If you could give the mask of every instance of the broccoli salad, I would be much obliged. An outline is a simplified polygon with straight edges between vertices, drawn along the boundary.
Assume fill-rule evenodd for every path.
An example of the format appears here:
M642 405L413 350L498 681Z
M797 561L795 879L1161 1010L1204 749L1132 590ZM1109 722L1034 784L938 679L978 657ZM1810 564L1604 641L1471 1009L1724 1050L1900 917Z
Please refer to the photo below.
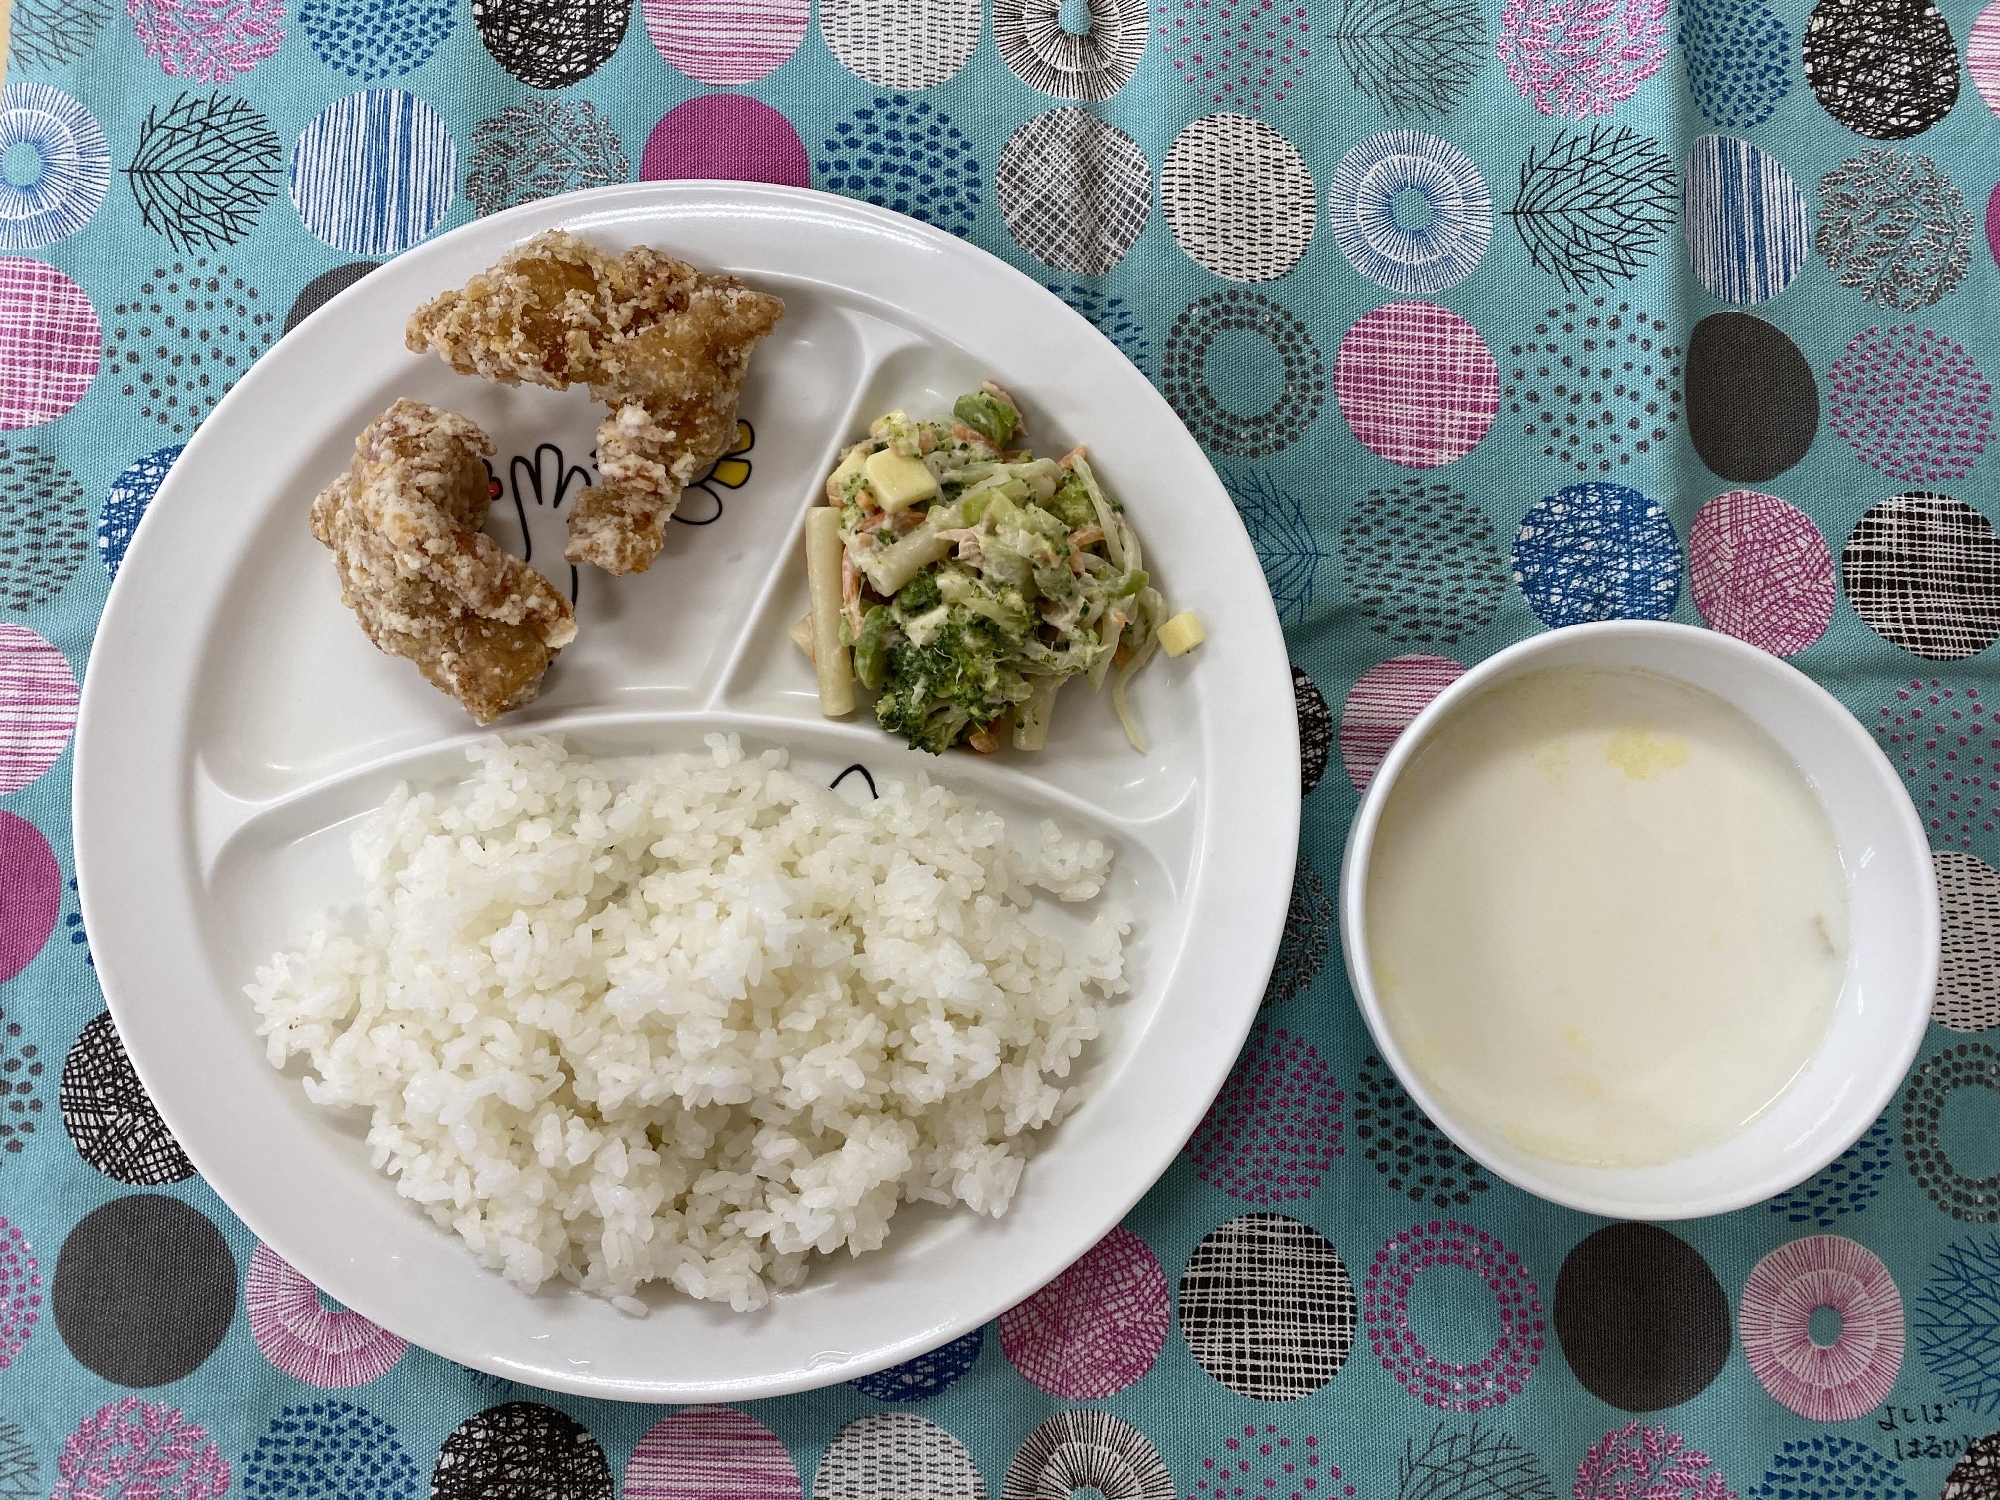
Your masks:
M807 556L814 611L793 632L818 669L823 711L834 716L854 708L853 683L876 693L874 713L881 727L934 754L961 745L991 753L1010 723L1016 749L1042 749L1060 688L1082 676L1097 690L1110 678L1110 702L1135 750L1147 745L1126 699L1126 685L1160 647L1176 657L1200 642L1201 628L1191 613L1172 618L1144 566L1141 546L1118 501L1101 486L1081 445L1057 460L1029 452L1021 413L1006 392L991 384L956 401L950 417L916 422L899 410L875 420L866 439L845 450L826 484L826 505L807 512Z

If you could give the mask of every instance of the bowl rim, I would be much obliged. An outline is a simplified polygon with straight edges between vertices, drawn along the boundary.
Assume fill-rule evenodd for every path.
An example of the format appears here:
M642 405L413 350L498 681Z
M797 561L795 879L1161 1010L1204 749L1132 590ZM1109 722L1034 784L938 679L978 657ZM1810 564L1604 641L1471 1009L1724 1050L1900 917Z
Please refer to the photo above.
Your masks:
M1927 1030L1941 959L1940 905L1929 838L1899 775L1857 717L1827 689L1790 662L1722 632L1677 622L1654 620L1616 620L1559 627L1515 643L1471 666L1436 695L1397 737L1364 792L1351 821L1341 867L1339 924L1344 963L1357 1006L1378 1051L1415 1103L1458 1148L1502 1180L1550 1203L1602 1217L1626 1220L1684 1220L1726 1213L1768 1200L1808 1179L1848 1149L1879 1118L1905 1080ZM1364 918L1366 885L1376 832L1391 788L1433 729L1479 690L1537 656L1577 639L1579 633L1600 637L1664 636L1731 657L1769 675L1790 677L1823 712L1829 731L1868 771L1921 876L1917 896L1922 928L1919 976L1893 1047L1877 1052L1878 1071L1864 1076L1849 1105L1859 1125L1828 1130L1787 1169L1680 1198L1616 1202L1543 1178L1492 1151L1459 1124L1405 1057L1381 1009L1370 969Z

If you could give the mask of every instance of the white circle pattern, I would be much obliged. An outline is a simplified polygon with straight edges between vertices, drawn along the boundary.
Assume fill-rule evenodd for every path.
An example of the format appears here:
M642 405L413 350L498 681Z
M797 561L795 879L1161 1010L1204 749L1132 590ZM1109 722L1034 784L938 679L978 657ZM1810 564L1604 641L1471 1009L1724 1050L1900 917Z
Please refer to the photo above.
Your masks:
M1003 217L1011 234L1027 253L1056 268L1079 275L1101 275L1119 264L1145 227L1151 213L1151 171L1145 155L1130 136L1079 108L1062 108L1034 117L1015 131L1002 151L995 184Z
M881 88L923 90L945 82L965 67L977 45L984 24L979 0L823 0L819 14L822 33L836 60L851 73Z
M1059 99L1098 103L1113 97L1129 82L1145 52L1149 23L1145 0L1089 0L1090 30L1080 36L1066 31L1060 23L1060 0L994 0L993 26L996 46L1010 70L1031 88Z
M1244 283L1271 281L1288 273L1310 245L1317 211L1314 185L1307 165L1295 145L1275 128L1243 114L1220 113L1193 121L1173 141L1161 174L1161 201L1176 241L1189 257L1218 276Z
M1428 132L1401 129L1380 132L1352 148L1337 166L1329 190L1329 216L1337 244L1359 273L1396 293L1428 295L1450 287L1468 276L1486 254L1492 235L1492 201L1484 180L1470 156L1449 142ZM1396 202L1404 193L1418 194L1428 212L1428 223L1407 228L1396 220Z

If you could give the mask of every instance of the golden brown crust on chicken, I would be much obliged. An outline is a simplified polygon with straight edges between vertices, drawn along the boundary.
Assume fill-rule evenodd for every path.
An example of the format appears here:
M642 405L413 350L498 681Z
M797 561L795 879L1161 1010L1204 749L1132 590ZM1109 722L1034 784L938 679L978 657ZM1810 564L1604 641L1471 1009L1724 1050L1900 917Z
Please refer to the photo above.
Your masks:
M310 511L313 536L333 551L342 586L342 602L354 611L369 639L386 653L412 659L429 682L459 701L481 725L534 699L550 661L576 635L572 606L537 572L479 532L491 501L483 456L494 450L484 431L460 416L403 398L360 434L349 470L319 494Z
M660 551L665 526L687 484L725 453L734 436L737 406L752 350L784 314L783 302L728 276L706 274L644 246L614 258L568 232L552 230L514 249L491 269L421 308L409 320L405 341L413 351L434 350L456 370L511 385L526 382L558 389L583 383L612 409L597 433L600 484L586 491L571 512L567 558L620 574L646 570Z

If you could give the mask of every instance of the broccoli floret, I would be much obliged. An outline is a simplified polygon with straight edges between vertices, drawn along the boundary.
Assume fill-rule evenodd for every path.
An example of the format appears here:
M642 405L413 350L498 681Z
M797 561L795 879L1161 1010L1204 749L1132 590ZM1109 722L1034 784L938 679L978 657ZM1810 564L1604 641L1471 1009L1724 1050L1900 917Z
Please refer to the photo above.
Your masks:
M1026 698L1031 688L1025 677L1005 660L1005 647L982 617L955 606L941 631L922 645L906 640L889 649L886 687L875 703L878 722L885 730L902 735L912 746L938 755Z
M1073 473L1065 475L1053 498L1044 507L1060 519L1071 532L1093 524L1097 519L1095 509L1087 490L1081 479Z
M916 574L897 592L894 602L896 612L905 622L934 608L942 601L939 586L932 572L927 570Z
M852 665L857 679L869 690L880 690L884 685L889 649L899 637L891 611L877 604L869 608L864 617L861 630L853 643Z
M987 393L971 393L957 398L952 413L958 421L978 432L997 448L1005 448L1016 430L1020 414L1014 407Z

